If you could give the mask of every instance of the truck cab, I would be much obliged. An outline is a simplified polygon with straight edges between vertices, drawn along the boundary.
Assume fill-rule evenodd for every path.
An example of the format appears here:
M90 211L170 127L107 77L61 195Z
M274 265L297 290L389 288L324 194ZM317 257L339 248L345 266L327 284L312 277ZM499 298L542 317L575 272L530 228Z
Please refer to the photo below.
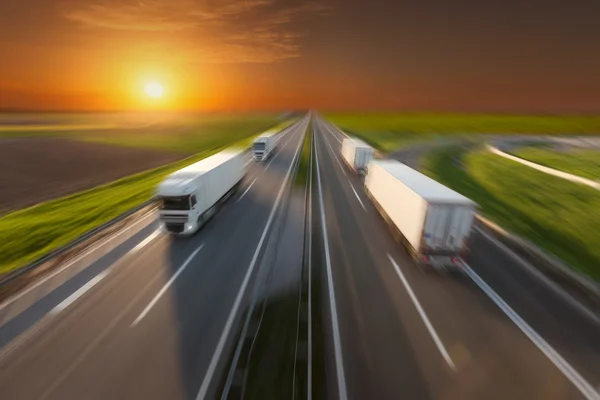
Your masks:
M159 218L162 224L162 229L169 233L184 235L190 235L197 231L200 226L199 219L201 213L199 205L200 201L200 188L190 180L167 179L159 187L157 197L159 204Z
M258 137L254 142L252 147L253 151L253 157L255 161L262 161L268 157L269 151L269 147L268 149L269 142L268 138Z

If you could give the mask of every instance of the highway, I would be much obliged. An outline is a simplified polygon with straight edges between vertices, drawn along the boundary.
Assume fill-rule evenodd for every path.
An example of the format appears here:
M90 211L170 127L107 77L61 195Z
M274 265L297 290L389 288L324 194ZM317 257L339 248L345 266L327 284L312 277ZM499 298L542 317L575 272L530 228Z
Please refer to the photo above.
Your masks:
M265 163L248 162L248 171L239 190L201 231L189 238L173 238L160 232L154 211L0 306L0 399L239 399L301 398L320 399L599 399L600 353L599 324L556 288L549 285L479 228L475 231L471 254L464 260L463 271L447 275L419 271L392 236L363 190L362 179L351 172L339 154L343 133L312 112L280 134L275 156ZM305 133L312 134L306 187L293 187ZM297 281L308 280L308 293ZM290 345L277 337L294 337Z
M77 274L38 300L8 321L4 319L0 334L4 346L0 355L0 399L194 399L213 398L221 383L221 376L227 365L239 320L248 304L250 290L262 264L262 256L284 199L309 119L304 118L280 136L278 153L267 164L251 163L243 185L237 195L228 200L217 215L197 234L190 238L176 239L155 232L157 227L154 217L147 218L147 223L111 252L100 250L101 256ZM18 299L9 306L20 308Z
M316 152L323 206L322 214L315 216L315 225L324 224L327 240L313 238L323 249L314 262L326 271L321 279L328 281L329 327L328 376L332 377L330 397L357 399L429 398L442 399L562 399L599 398L596 388L599 364L598 328L575 308L530 274L504 251L481 234L476 232L472 255L466 260L468 273L449 276L422 272L415 267L399 244L394 242L386 227L362 189L362 182L343 164L340 149L343 133L319 119L315 126ZM479 277L481 285L489 292L484 292L476 282ZM322 199L312 198L316 205Z

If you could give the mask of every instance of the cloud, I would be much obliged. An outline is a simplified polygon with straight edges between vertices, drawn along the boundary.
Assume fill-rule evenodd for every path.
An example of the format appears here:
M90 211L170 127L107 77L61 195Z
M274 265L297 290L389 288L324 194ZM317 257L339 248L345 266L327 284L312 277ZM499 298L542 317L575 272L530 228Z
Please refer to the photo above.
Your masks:
M88 28L136 33L161 32L166 35L177 34L177 45L172 47L173 56L184 58L191 61L222 63L269 63L300 56L301 47L300 42L302 29L297 26L303 17L328 14L332 8L318 3L310 2L291 6L277 0L120 0L95 0L85 3L63 3L62 13L64 17ZM179 44L188 43L184 47Z

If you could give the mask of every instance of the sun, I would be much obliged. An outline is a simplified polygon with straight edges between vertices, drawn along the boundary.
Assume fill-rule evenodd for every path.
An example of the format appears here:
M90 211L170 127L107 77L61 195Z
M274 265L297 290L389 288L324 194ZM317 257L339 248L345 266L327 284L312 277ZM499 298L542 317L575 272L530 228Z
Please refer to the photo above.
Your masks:
M160 83L156 82L150 82L145 85L144 90L146 94L150 97L155 98L161 98L164 92L164 88Z

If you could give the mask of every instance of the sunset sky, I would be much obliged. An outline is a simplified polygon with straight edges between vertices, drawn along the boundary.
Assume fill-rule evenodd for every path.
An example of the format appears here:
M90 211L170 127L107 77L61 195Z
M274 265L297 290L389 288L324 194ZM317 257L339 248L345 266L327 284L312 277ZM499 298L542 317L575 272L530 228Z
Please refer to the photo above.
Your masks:
M0 0L0 107L40 109L143 109L254 110L304 108L333 109L359 109L600 112L600 1L482 0L364 0L144 0ZM154 80L165 87L164 95L157 99L144 95L144 85Z

